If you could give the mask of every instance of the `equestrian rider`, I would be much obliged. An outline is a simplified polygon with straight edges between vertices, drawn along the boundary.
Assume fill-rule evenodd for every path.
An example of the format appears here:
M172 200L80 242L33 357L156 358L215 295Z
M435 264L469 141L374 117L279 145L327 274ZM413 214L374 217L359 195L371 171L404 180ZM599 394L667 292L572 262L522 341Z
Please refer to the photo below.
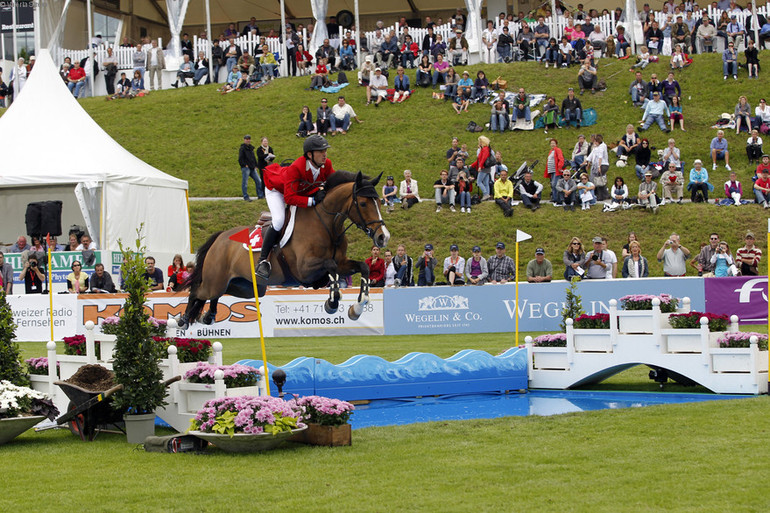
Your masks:
M264 170L265 196L272 218L272 224L263 233L263 242L256 274L258 278L265 280L269 278L271 268L268 258L273 247L278 243L285 221L286 204L305 208L309 208L321 203L325 195L322 185L334 171L331 161L327 159L327 149L331 147L323 136L313 134L304 141L303 150L304 155L296 160L289 167L282 167L277 164L268 165Z

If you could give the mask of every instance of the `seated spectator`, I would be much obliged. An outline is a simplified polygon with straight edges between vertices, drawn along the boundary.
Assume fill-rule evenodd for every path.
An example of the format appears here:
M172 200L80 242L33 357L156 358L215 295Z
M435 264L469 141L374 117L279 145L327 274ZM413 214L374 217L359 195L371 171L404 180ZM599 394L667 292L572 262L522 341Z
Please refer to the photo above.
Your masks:
M383 287L385 284L385 264L384 260L380 258L380 248L374 244L371 249L371 256L365 260L365 262L369 268L369 277L371 286L376 287Z
M457 87L457 93L458 99L469 100L472 98L473 92L473 83L470 78L468 71L463 71L462 77L459 81Z
M651 126L653 122L656 122L662 131L665 133L671 132L668 128L665 120L670 117L670 113L667 104L661 100L660 93L656 90L653 94L653 100L648 102L643 115L641 131L647 130Z
M497 61L498 63L511 62L512 48L515 42L510 34L510 28L507 25L502 27L502 31L498 36L496 48L498 57Z
M147 94L148 92L145 88L142 76L140 70L134 71L134 76L131 82L131 87L127 97L132 98L141 95Z
M757 203L761 205L765 208L770 208L770 173L764 169L759 178L754 183L753 189L755 197Z
M535 251L535 258L529 261L526 267L527 282L533 283L550 282L553 276L553 268L551 262L545 258L545 250L539 247Z
M584 172L580 176L580 181L576 184L578 197L580 198L582 210L588 210L592 204L596 204L595 185L591 182L589 180L588 174Z
M393 99L391 103L400 103L410 96L410 84L409 77L405 75L403 66L399 66L397 69L397 75L394 81L394 86L395 90Z
M371 105L372 97L376 97L375 103L375 107L378 107L382 100L387 97L388 82L386 77L382 74L382 69L378 67L379 68L375 68L375 74L371 77L369 85L366 87L367 101L366 105Z
M513 214L512 202L513 196L513 184L508 179L507 169L500 172L500 177L494 184L494 194L495 202L503 211L505 217L511 217Z
M535 36L528 25L524 22L522 29L517 36L516 43L518 46L522 60L525 61L529 60L529 54L535 43Z
M580 90L580 94L582 95L585 89L591 89L592 94L596 92L597 76L597 70L591 63L590 59L586 59L578 72L578 83Z
M736 48L741 46L742 42L743 43L746 32L743 25L739 23L736 14L731 14L730 18L730 22L727 26L725 31L728 43L733 43Z
M639 50L639 54L638 54L636 62L628 71L632 71L636 68L645 69L649 65L650 61L650 54L649 49L645 46L641 46Z
M311 72L312 61L313 57L310 53L306 51L304 45L300 44L297 46L295 58L298 71L300 76L303 76Z
M613 185L610 190L611 201L616 204L620 205L628 202L628 197L629 193L627 185L624 183L624 179L619 176L615 178Z
M398 200L397 193L397 188L394 182L394 177L391 175L386 178L386 181L382 188L382 201L386 206L389 213L394 211L394 203Z
M412 174L410 170L404 170L404 180L400 182L399 191L399 196L401 200L402 209L408 209L420 201L418 190L418 184L416 180L412 179Z
M548 129L551 128L552 130L559 126L559 108L556 104L555 98L553 96L549 97L543 110L544 129L544 133L548 135Z
M641 140L639 136L635 131L633 124L628 124L625 133L621 138L617 147L617 154L619 157L634 154L640 147Z
M574 205L579 201L575 199L576 195L577 185L575 181L571 177L571 171L566 169L565 169L556 186L557 195L556 206L564 206L565 210L574 210Z
M322 46L318 47L316 54L316 60L319 61L323 58L333 72L335 70L336 58L336 51L334 47L330 45L329 39L324 39Z
M362 122L357 116L351 105L346 103L344 96L338 96L338 102L332 109L330 118L332 134L334 135L337 132L341 132L344 136L348 132L351 122L351 118L356 120L360 125Z
M494 132L497 131L502 134L507 127L508 121L508 115L509 117L507 102L498 98L492 103L490 118L490 131Z
M355 69L356 65L355 56L355 50L348 39L343 40L339 51L340 59L340 69L349 71Z
M460 75L456 73L453 67L449 66L447 69L444 80L444 101L456 100L458 87L459 87Z
M176 291L180 289L184 283L183 273L186 273L186 268L180 254L176 254L168 268L168 282L167 291Z
M681 70L685 67L686 63L686 57L680 45L677 44L674 49L674 50L670 59L670 65L671 69L677 70Z
M85 90L86 82L87 78L85 69L80 66L80 62L76 59L72 68L69 69L67 86L68 88L75 98L79 98L81 91Z
M755 117L753 122L755 127L760 128L762 124L770 126L770 108L767 104L765 98L760 99L758 106L755 109Z
M683 193L684 183L683 174L673 162L669 162L666 170L662 173L660 181L660 188L662 192L663 202L676 202L681 204L683 199Z
M453 101L453 107L455 111L458 115L462 112L468 112L469 105L471 101L469 96L467 97L459 93Z
M725 198L718 203L721 205L734 205L738 206L741 205L742 189L742 185L738 180L735 172L731 170L728 180L724 183Z
M470 285L482 285L487 282L488 274L488 267L487 260L481 256L481 248L475 245L472 249L472 257L465 262L465 271L466 283Z
M614 40L615 46L615 52L618 59L625 59L629 58L630 54L630 42L625 32L625 27L619 24L616 28L616 35Z
M451 38L447 46L447 55L448 59L452 65L467 65L468 61L469 46L462 29L458 28L455 31L455 37Z
M145 257L145 263L146 269L143 275L143 278L150 281L150 291L163 291L163 274L161 270L155 267L155 258L151 256Z
M270 51L268 45L264 44L262 54L259 58L260 67L262 72L262 77L263 81L273 80L275 77L275 71L278 67L278 63L273 52Z
M742 123L745 128L750 134L752 129L751 112L751 108L746 97L742 95L735 107L734 113L736 125L736 134L740 133Z
M644 138L640 140L640 145L635 154L635 161L636 159L635 170L636 174L639 180L644 180L644 175L649 168L650 170L651 152L648 138Z
M393 260L394 268L396 272L396 276L394 282L394 287L405 286L413 286L413 280L412 274L413 266L413 259L407 255L404 244L399 244L397 248L396 254Z
M745 238L745 246L737 250L736 254L735 263L739 268L740 274L743 276L758 276L758 266L763 252L755 246L755 238L753 232L747 231Z
M443 169L440 173L440 178L434 182L434 189L436 205L436 213L440 212L443 204L449 204L451 212L455 212L455 197L456 193L455 189L455 185L453 181L449 180L447 171Z
M728 142L724 136L724 130L718 130L716 137L712 139L710 146L712 161L712 170L716 170L717 166L717 160L725 160L725 167L728 171L732 170L729 164L729 157Z
M607 49L606 37L602 31L601 27L597 23L593 29L588 35L588 41L596 51L597 50L601 51L603 55Z
M662 82L662 97L667 103L670 107L673 96L674 97L681 97L681 88L679 83L675 80L673 72L669 72L666 80Z
M573 48L569 41L567 35L563 36L559 45L559 54L557 60L558 65L563 68L567 68L571 63L572 58Z
M683 19L682 15L677 15L675 24L671 25L671 42L673 46L686 49L686 53L691 53L690 46L691 48L691 40L690 29ZM672 60L672 67L674 67Z
M670 117L670 129L673 130L675 126L676 122L678 122L682 131L685 132L684 123L683 112L681 104L681 100L679 96L675 96L671 98L671 104L669 105Z
M325 85L329 82L328 76L329 72L326 59L322 58L318 58L315 73L311 79L310 90L315 89L319 89Z
M518 184L518 191L525 207L535 212L539 207L542 196L543 185L532 179L532 174L528 169L524 174L523 180Z
M569 247L564 251L563 258L563 262L565 266L564 279L570 281L574 276L580 278L584 276L584 271L581 265L584 260L586 255L580 239L576 237L572 237Z
M682 166L680 149L676 147L676 143L673 138L669 138L666 149L663 151L662 160L665 163L674 163L679 170ZM653 171L653 176L655 176L655 171Z
M664 37L662 30L661 30L657 21L653 21L650 27L645 34L645 39L648 47L653 54L657 55L662 52Z
M316 128L318 133L322 135L326 134L331 128L331 124L332 110L328 106L328 101L326 98L322 98L320 106L317 108L316 123Z
M514 260L506 255L506 245L502 242L497 242L495 255L491 256L487 259L487 265L489 273L489 283L496 284L503 284L516 279L516 270Z
M198 59L195 61L194 66L193 85L196 87L205 76L207 79L207 84L209 81L209 60L205 57L205 53L201 51L198 55Z
M484 71L479 70L477 73L477 77L474 83L472 90L472 96L475 101L484 101L488 95L489 89L489 82L485 75Z
M520 87L518 92L513 101L514 120L524 118L528 124L531 120L531 115L529 103L529 97L526 93L524 88Z
M306 105L302 107L302 110L299 116L299 124L297 132L297 137L305 137L314 131L315 127L312 120L312 115L308 106Z
M441 34L436 34L435 42L431 46L430 52L433 57L434 63L438 61L440 55L443 61L446 54L447 48L446 43L442 39Z
M747 139L746 148L747 155L750 165L758 163L762 155L763 147L763 141L759 134L758 130L756 128L751 131L751 136Z
M726 80L728 75L732 74L734 80L737 80L737 51L735 50L734 43L729 43L727 48L724 51L722 56L723 66L723 80Z
M414 61L417 55L420 53L419 46L416 42L415 43L410 35L405 35L404 42L400 50L401 54L401 65L404 67L414 68Z
M30 249L28 243L27 238L22 235L18 237L16 244L12 245L9 251L11 253L20 253L26 251Z
M240 90L242 86L248 82L248 77L244 77L237 67L233 67L231 71L229 72L227 77L226 82L222 90L223 93L228 93L234 91Z
M243 50L242 54L237 62L237 66L239 70L244 76L249 77L253 75L256 68L256 62L253 56L249 54L248 50ZM181 72L181 66L180 69Z
M712 52L717 35L716 27L710 22L709 16L704 16L701 23L696 32L696 38L698 45L698 53Z
M435 276L434 272L437 262L433 255L433 248L432 244L426 244L424 247L424 251L421 257L415 262L415 267L418 271L418 277L417 286L432 286L435 282Z
M575 121L577 128L581 128L582 112L582 104L579 99L575 97L574 90L571 86L568 90L567 97L563 100L561 108L563 119L567 127L569 126L572 121Z
M689 182L687 187L691 192L691 198L692 202L708 202L708 197L709 191L713 190L713 186L708 182L709 178L707 170L702 167L702 162L699 158L694 161L694 167L690 170Z
M426 55L423 55L417 68L416 75L416 85L423 87L427 87L431 82L433 70L433 66L430 62L430 58Z
M640 71L635 72L635 78L629 86L629 91L633 104L638 107L641 107L648 94L648 83L644 80Z
M751 179L755 181L760 177L763 172L767 172L770 173L770 157L766 154L762 155L761 163L757 167L755 171L755 176Z
M641 255L641 247L638 241L634 240L629 245L630 255L625 258L623 263L622 272L623 278L640 278L649 276L649 265L647 259Z
M652 180L653 176L651 171L647 171L645 174L645 180L639 184L638 194L637 199L639 204L643 206L647 209L652 211L657 214L658 208L656 193L657 189L657 183Z
M80 243L76 246L75 251L98 250L97 245L93 242L91 238L88 234L81 235Z
M758 56L758 51L754 43L753 39L749 39L747 48L745 50L744 54L746 58L746 65L749 79L758 78L759 61Z
M66 278L67 282L68 292L78 294L87 292L89 288L89 278L87 274L81 271L82 267L82 263L76 260L71 265L72 272Z
M44 274L40 269L37 258L34 253L31 253L28 258L27 262L24 264L18 280L23 280L25 284L25 294L44 293L44 285L46 278Z
M94 274L90 277L89 282L90 292L95 293L115 293L116 289L111 276L108 272L105 271L104 264L100 263L97 263L94 268Z
M558 65L558 63L560 54L559 50L559 46L555 38L550 38L547 46L545 50L545 54L542 60L545 61L545 68L548 69L549 65L553 65L555 69Z

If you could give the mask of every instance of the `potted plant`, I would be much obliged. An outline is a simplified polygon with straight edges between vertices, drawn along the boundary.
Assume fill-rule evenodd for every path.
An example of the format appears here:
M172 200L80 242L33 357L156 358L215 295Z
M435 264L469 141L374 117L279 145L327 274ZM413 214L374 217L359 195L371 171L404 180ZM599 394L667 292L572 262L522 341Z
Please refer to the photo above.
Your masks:
M179 390L186 395L187 411L199 411L205 402L215 397L215 371L220 370L224 373L225 396L229 397L244 396L259 396L259 391L257 385L261 376L260 370L252 367L236 364L224 366L218 366L204 362L200 362L184 374L185 383L180 383Z
M113 366L116 383L123 385L123 389L113 395L112 406L123 414L129 443L142 443L146 437L154 434L155 409L165 404L165 386L161 381L163 376L159 365L161 356L158 346L152 338L152 326L144 307L145 298L150 288L148 279L144 278L145 267L142 255L144 250L141 246L141 234L136 243L136 251L127 250L119 240L119 244L123 257L121 271L124 281L124 288L128 294L123 309L123 313L117 327Z
M582 352L602 352L607 353L613 351L610 329L610 318L609 314L599 313L600 314L589 315L583 314L574 319L572 334L575 351Z
M47 395L27 387L16 385L7 380L0 380L0 445L8 442L46 418L53 420L58 416L59 412Z
M258 397L250 396L217 398L206 402L202 408L191 421L190 434L208 441L224 451L231 452L255 452L275 448L291 436L307 428L302 422L302 410L293 402L267 396Z
M203 339L188 338L166 337L154 336L154 340L161 345L161 350L165 352L170 345L176 346L177 350L177 356L180 363L185 363L206 362L211 355L212 351L212 344L209 340Z
M29 374L30 380L30 387L40 392L46 393L50 390L49 381L49 365L47 357L41 357L37 358L32 358L25 360ZM55 375L58 377L60 374L60 364L57 360L56 371Z
M712 366L713 372L724 373L741 373L762 372L768 370L768 358L766 352L768 348L768 335L752 332L728 332L718 338L717 343L719 347L711 350ZM756 349L751 344L752 337L757 337L757 344ZM756 351L755 355L751 354Z
M685 313L670 315L669 320L672 329L663 331L666 342L667 351L673 353L701 353L711 347L716 347L719 333L726 331L729 319L727 315L722 315L694 311ZM707 321L706 325L709 333L705 336L701 329L701 321L704 317ZM704 336L709 340L704 340Z
M344 446L352 444L352 428L348 421L354 409L353 405L346 401L318 396L306 396L296 398L292 401L303 411L302 421L309 427L297 440L311 445L328 446Z
M537 336L533 341L532 355L533 361L533 367L536 369L549 369L564 370L569 368L567 360L567 341L565 332L564 333L548 334Z
M656 295L642 294L626 295L620 299L620 304L622 311L618 311L618 328L620 333L638 334L641 333L652 333L655 320L655 313L653 310L653 300L658 298L661 317L659 321L661 328L668 327L667 322L667 318L669 313L675 312L678 304L678 299L667 294Z

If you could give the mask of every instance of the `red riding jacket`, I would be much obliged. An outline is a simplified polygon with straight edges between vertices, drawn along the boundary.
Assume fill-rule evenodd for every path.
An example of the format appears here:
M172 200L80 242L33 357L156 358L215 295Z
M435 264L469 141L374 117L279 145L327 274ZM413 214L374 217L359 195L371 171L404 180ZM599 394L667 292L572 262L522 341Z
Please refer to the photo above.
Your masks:
M318 177L314 180L305 156L294 161L289 167L282 167L277 164L271 164L264 168L263 175L265 186L270 189L282 192L287 205L295 205L301 207L309 207L313 205L312 196L334 171L331 162L328 158L321 168Z

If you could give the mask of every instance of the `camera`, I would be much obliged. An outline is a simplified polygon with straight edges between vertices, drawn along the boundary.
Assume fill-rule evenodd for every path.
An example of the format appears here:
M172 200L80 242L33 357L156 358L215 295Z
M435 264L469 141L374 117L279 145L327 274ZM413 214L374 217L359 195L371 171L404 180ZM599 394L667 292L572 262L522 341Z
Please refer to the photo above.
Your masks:
M672 245L673 243L673 241L671 240L667 240L666 245Z
M36 261L30 261L29 264L30 267L33 268L37 267L38 266L38 262Z
M592 260L594 261L598 261L600 257L599 256L599 255L595 253L595 254L592 255Z

